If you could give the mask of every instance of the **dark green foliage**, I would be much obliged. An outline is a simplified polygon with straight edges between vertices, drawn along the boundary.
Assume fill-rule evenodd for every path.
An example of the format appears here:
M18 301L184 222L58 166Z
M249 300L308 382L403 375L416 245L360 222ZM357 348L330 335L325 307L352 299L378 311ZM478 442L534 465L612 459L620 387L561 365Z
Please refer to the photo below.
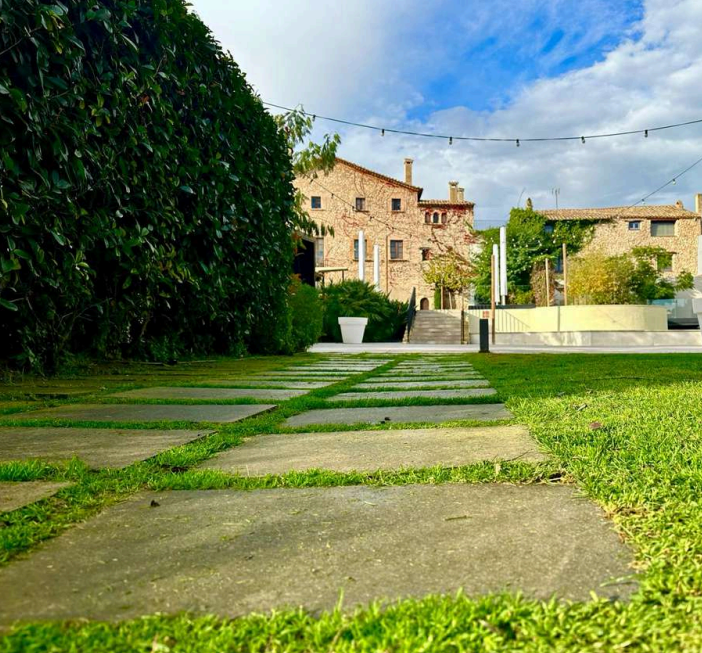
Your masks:
M324 334L326 339L341 342L341 334L338 322L338 317L369 317L364 336L364 342L387 342L401 339L405 327L407 304L389 298L384 294L375 290L372 285L359 280L351 280L327 286L323 292L324 310Z
M661 271L672 264L672 253L660 247L637 247L632 250L634 265L633 271L630 281L631 291L635 302L644 303L649 300L662 299L671 299L675 297L676 292L693 288L694 284L694 276L689 272L682 272L675 281L662 276Z
M547 218L530 209L512 208L507 226L507 259L508 293L514 297L519 291L522 295L530 289L530 277L534 264L545 259L556 261L561 253L563 243L566 243L569 256L577 253L591 238L594 227L593 221L557 221L552 223L553 233L546 233ZM490 302L490 285L492 246L499 243L499 228L492 228L481 232L483 248L476 261L476 297L479 302Z
M310 285L303 284L296 280L291 286L289 294L289 304L292 318L291 339L291 345L294 352L304 351L317 342L322 334L323 322L323 315L322 304L318 290Z
M51 370L68 353L168 357L200 351L276 350L286 336L283 319L292 255L291 231L295 221L291 161L285 140L247 84L242 73L183 0L71 0L49 4L35 0L0 1L0 328L3 334L0 357Z

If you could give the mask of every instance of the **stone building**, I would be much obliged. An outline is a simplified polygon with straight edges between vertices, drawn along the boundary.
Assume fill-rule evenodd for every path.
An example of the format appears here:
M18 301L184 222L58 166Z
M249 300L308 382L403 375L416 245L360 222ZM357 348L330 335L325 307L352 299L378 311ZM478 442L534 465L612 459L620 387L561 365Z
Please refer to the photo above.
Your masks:
M674 205L647 205L632 207L565 209L534 209L550 221L571 220L594 220L596 223L592 240L583 250L584 254L597 251L609 255L617 255L629 252L636 247L663 247L670 255L663 257L656 263L666 275L674 277L685 271L702 276L702 257L700 251L700 238L702 234L702 193L695 196L695 211L686 210L680 200Z
M316 240L316 268L347 268L346 273L340 270L324 272L324 283L358 277L359 231L363 229L366 246L364 269L366 281L373 282L374 246L380 246L380 289L395 299L407 301L415 288L418 308L433 308L434 288L424 282L423 271L431 257L453 250L467 258L470 243L475 240L473 233L474 203L464 200L464 189L455 181L449 182L447 199L422 199L422 188L413 183L413 159L404 159L404 181L389 177L338 157L335 166L328 175L319 175L316 179L298 178L295 183L305 196L308 213L318 224L333 228L334 234Z

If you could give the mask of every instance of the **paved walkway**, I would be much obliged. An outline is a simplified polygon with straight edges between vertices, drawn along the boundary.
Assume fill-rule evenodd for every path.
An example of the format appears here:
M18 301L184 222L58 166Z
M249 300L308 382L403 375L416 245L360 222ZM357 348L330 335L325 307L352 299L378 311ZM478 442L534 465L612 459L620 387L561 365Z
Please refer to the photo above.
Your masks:
M441 353L449 354L466 353L476 353L480 350L477 344L457 345L446 345L391 343L365 343L358 345L349 345L338 343L318 343L311 348L310 352L322 354L351 354L378 353L399 355L417 353L428 353L432 354ZM608 353L652 354L657 353L691 353L702 354L702 347L680 346L632 347L578 347L556 346L514 346L490 345L490 352L497 354L503 354L516 353L521 354L558 353L581 353L585 354Z
M164 451L212 435L219 422L234 430L240 421L275 410L276 406L254 402L264 395L221 390L271 382L285 405L299 407L297 413L279 421L280 433L257 434L207 460L190 474L260 477L305 473L327 480L322 486L299 489L142 491L0 569L0 626L19 620L92 618L113 620L160 612L214 613L227 616L299 606L313 611L333 609L343 591L345 606L462 590L475 595L508 591L542 599L553 596L586 602L593 592L612 599L626 599L635 588L630 579L630 555L601 511L570 486L449 483L425 482L432 469L476 465L494 469L506 463L537 465L549 457L502 403L499 395L464 360L436 355L402 361L386 357L373 360L334 355L241 377L233 364L208 379L182 372L172 386L161 373L145 388L106 394L99 400L12 415L13 425L0 426L0 461L35 458L58 462L76 456L95 469L120 468ZM71 488L63 484L19 484L6 488L5 511ZM30 421L52 417L74 422L68 429L42 426ZM305 410L305 393L317 393L313 409ZM104 423L135 420L131 429ZM136 428L143 422L159 421L156 429ZM247 400L247 405L206 402ZM337 474L354 474L352 486ZM182 429L182 419L194 423L191 430ZM362 483L386 478L379 487ZM330 425L319 433L311 425Z

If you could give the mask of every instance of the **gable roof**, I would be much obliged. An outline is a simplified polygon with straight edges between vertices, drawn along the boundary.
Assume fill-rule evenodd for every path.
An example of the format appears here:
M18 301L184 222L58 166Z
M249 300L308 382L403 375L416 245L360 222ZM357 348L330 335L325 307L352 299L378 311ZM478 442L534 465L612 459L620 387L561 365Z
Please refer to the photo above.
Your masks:
M400 187L402 187L417 193L420 198L423 191L423 188L411 185L369 169L339 157L336 157L336 162L347 166L363 174L367 174L387 183Z
M550 220L600 220L623 219L697 219L701 218L700 214L687 210L676 205L645 205L632 207L617 207L565 209L533 209Z
M422 208L439 207L449 207L464 208L473 207L475 203L468 201L453 201L445 199L427 199L418 201L418 206Z

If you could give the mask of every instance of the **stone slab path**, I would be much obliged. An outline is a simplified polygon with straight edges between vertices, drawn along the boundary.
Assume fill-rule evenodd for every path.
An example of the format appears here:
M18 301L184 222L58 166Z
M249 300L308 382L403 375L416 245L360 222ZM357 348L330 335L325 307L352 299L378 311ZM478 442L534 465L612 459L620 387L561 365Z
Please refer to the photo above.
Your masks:
M490 421L512 419L513 415L501 404L472 404L468 405L423 406L395 406L379 408L336 408L311 410L301 414L292 416L285 421L284 425L292 427L305 426L320 424L349 424L392 422L401 423L421 422L434 423L462 420Z
M547 459L524 426L491 426L476 428L461 428L334 432L260 435L246 440L243 444L232 448L203 463L200 467L251 476L297 472L318 468L338 472L391 470L409 467L454 466L467 465L485 461L516 460L527 462L537 462Z
M5 427L0 429L0 462L34 459L57 462L78 458L91 468L122 468L136 462L144 460L173 447L185 444L213 432L206 430L188 430L106 429Z
M388 391L348 392L337 394L330 398L330 401L349 401L379 399L386 400L398 400L410 398L429 398L433 399L466 398L495 395L496 391L491 388L464 388L466 389L432 390L410 390Z
M303 489L185 491L139 494L43 545L29 557L0 570L0 621L91 618L111 621L160 612L191 612L235 616L256 611L302 606L314 612L335 607L343 588L345 609L380 598L391 600L437 593L453 594L461 588L470 595L519 590L529 597L588 600L593 589L606 598L626 598L634 585L609 582L630 574L627 551L595 505L579 498L573 489L562 486L528 486L445 484L377 488L368 486Z
M459 388L482 387L487 386L487 381L482 379L437 381L427 380L419 381L415 380L411 381L397 380L390 378L384 381L378 381L378 377L373 377L369 380L361 382L354 387L359 388L376 388L395 387L404 389L419 388L429 389L438 387L455 388Z
M223 388L181 387L154 387L138 389L111 394L110 397L125 398L168 399L232 400L243 398L251 398L275 400L285 400L306 394L308 390L296 389L245 389Z
M285 389L298 389L311 390L326 387L338 381L312 381L280 380L274 379L268 380L255 377L256 378L224 379L208 379L201 382L203 385L208 383L211 387L220 386L227 386L231 387L244 386L264 386L279 387Z
M11 419L20 420L49 419L61 419L79 422L145 422L176 421L226 423L235 422L259 413L274 409L274 405L265 404L247 405L186 405L132 404L72 404L64 406L33 411L12 415Z
M0 513L12 511L18 509L35 502L50 497L60 490L72 484L68 482L30 481L27 482L0 482Z

